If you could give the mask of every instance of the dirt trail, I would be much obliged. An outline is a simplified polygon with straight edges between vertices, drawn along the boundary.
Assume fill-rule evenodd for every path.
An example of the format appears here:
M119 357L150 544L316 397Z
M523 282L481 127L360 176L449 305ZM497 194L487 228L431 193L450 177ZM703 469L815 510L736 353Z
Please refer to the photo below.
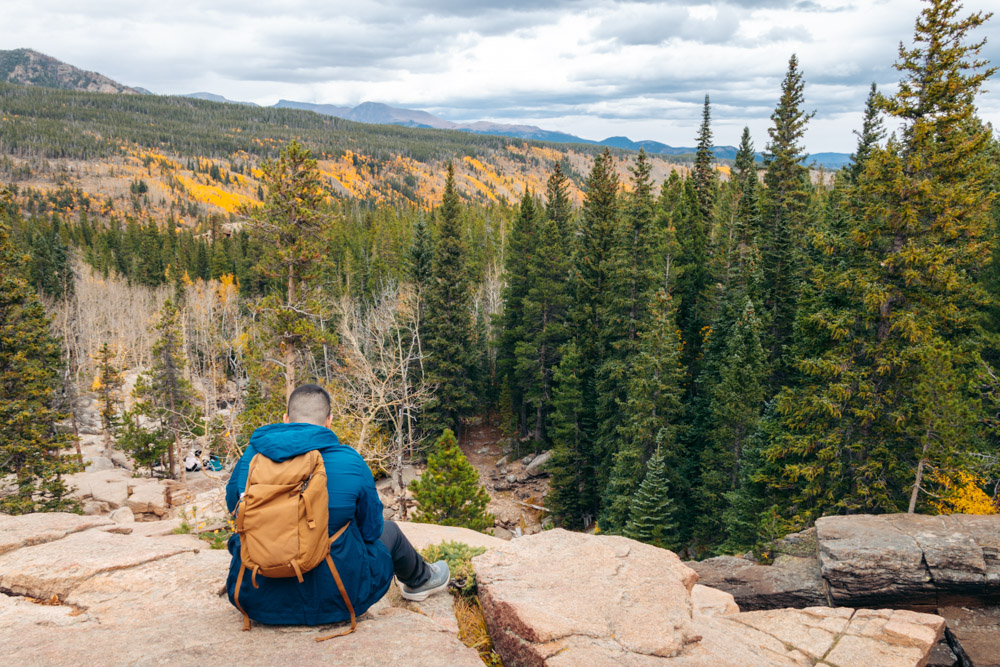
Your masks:
M498 490L496 485L505 482L508 475L515 477L522 477L525 466L521 459L514 459L501 468L497 468L496 462L504 456L503 437L497 428L487 423L471 424L465 429L460 446L469 461L477 470L481 483L491 497L487 510L497 517L498 523L508 530L513 531L519 527L523 533L537 532L546 514L522 504L541 505L548 488L548 478L544 477L529 479L517 483L509 490ZM522 456L534 453L524 450Z

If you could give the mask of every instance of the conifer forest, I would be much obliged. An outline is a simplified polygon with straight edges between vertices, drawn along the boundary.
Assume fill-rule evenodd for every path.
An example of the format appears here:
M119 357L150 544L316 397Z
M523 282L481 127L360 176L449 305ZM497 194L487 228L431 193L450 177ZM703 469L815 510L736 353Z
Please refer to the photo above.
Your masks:
M696 557L767 551L768 543L832 513L1000 513L1000 143L995 129L978 118L976 100L998 70L982 57L985 14L965 15L952 0L927 0L897 58L898 88L872 88L858 119L851 165L834 172L811 166L802 139L813 117L804 90L809 74L791 54L765 137L745 129L734 161L714 158L712 100L705 96L695 155L673 160L630 151L535 143L449 131L363 125L289 109L261 109L171 97L109 95L0 84L0 512L74 509L63 479L80 468L72 430L75 394L94 392L105 432L149 474L180 475L181 458L195 440L224 460L236 460L256 426L280 419L290 389L308 380L325 386L334 398L334 431L363 454L377 476L398 474L412 460L433 465L415 487L426 520L487 528L486 499L457 446L473 426L490 425L522 455L550 451L548 495L539 500L558 527L624 535ZM461 516L438 508L459 503Z

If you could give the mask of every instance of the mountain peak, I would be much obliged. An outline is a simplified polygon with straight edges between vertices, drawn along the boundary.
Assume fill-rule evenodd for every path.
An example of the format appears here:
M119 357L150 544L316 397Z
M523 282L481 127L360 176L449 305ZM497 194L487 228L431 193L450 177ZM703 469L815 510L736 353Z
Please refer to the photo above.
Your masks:
M94 92L139 94L136 90L95 72L82 70L32 49L22 48L0 52L0 81L53 88Z

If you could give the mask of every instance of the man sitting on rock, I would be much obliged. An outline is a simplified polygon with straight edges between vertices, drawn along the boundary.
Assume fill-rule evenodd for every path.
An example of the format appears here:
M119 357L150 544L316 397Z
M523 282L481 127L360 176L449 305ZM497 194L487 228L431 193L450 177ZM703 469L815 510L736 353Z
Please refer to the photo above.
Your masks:
M320 451L326 472L329 501L329 534L333 535L347 523L347 529L331 546L331 555L356 613L360 616L386 593L394 574L399 579L402 598L419 601L448 587L450 573L446 561L427 564L393 521L383 521L383 507L375 487L372 473L361 456L352 448L341 444L331 429L331 405L329 393L317 385L307 383L294 390L289 399L283 423L266 425L255 430L227 485L226 496L229 511L233 512L246 488L250 461L258 452L277 463L313 450ZM279 578L256 577L257 589L246 576L240 588L239 605L252 620L267 624L319 625L347 621L350 616L329 567L320 566L302 574L304 580L301 584L295 577ZM241 562L239 535L233 534L228 545L232 558L227 584L229 598L232 604Z

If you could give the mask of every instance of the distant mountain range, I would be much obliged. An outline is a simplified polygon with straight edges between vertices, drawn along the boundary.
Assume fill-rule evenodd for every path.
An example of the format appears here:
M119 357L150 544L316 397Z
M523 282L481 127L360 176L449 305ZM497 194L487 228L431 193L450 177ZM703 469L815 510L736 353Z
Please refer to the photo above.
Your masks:
M84 71L51 57L30 49L17 49L15 50L0 50L0 81L53 88L93 92L139 94L138 90L118 83L107 77L96 72Z
M421 110L399 108L376 102L365 102L355 107L305 103L281 99L273 107L305 110L362 123L396 125L408 127L454 130L478 134L502 136L545 142L605 146L636 151L641 148L651 154L670 156L693 156L696 147L675 147L652 140L633 141L626 137L610 137L600 141L589 140L567 133L547 130L531 125L508 124L483 121L455 123ZM154 94L144 88L124 86L98 73L82 70L30 49L19 49L10 51L0 51L0 81L47 87L96 92L136 94ZM843 153L817 153L809 156L809 162L835 170L850 163L850 155ZM185 96L214 102L252 106L259 106L251 102L236 101L208 92L196 92ZM733 160L737 150L735 146L716 146L712 150L718 160Z

